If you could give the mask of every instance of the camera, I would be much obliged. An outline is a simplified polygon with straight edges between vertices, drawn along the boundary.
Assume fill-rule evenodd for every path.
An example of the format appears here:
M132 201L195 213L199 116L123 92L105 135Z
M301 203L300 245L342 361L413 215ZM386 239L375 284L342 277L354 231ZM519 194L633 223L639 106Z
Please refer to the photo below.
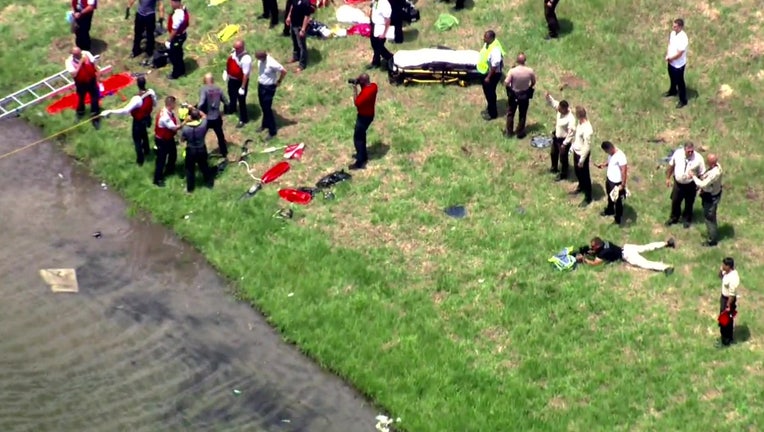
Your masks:
M350 79L346 82L348 82L348 84L353 85L358 85L358 79Z

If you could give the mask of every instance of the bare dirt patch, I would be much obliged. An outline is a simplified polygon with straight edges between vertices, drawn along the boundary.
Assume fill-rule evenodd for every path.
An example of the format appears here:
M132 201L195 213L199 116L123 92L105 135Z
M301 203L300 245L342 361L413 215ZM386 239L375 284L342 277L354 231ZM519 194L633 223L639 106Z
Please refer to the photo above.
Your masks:
M568 408L568 404L565 400L565 399L559 396L555 396L548 401L547 406L549 408L555 410L564 410Z
M717 20L720 16L720 11L709 4L706 0L702 0L698 2L697 6L702 15L712 21Z
M18 16L27 15L31 16L36 14L36 7L26 5L10 4L2 9L0 12L0 24L8 24L14 21L18 20Z
M676 128L671 129L667 129L657 135L657 140L661 140L658 142L664 142L670 144L675 144L687 140L690 136L690 132L688 127L681 126Z
M587 82L581 78L571 73L565 73L561 79L561 85L559 86L559 90L570 89L582 89L588 86Z

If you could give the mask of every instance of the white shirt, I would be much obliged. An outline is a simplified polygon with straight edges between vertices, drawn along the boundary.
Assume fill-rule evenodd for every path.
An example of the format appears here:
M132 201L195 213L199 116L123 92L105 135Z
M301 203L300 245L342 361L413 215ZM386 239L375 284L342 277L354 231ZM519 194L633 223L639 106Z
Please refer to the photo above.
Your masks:
M489 52L488 62L492 68L497 68L497 73L501 73L500 69L503 64L503 57L500 49L497 45Z
M572 151L579 156L582 162L589 154L591 149L591 138L593 134L593 129L590 122L586 121L585 123L579 123L576 127L574 141L571 147Z
M723 275L722 280L722 295L726 297L738 297L737 289L740 283L740 279L737 270L733 270Z
M96 0L87 0L86 3L87 6L95 6L96 4ZM76 8L78 12L84 9L80 7L80 2L78 1L76 5Z
M249 76L250 72L251 72L252 58L249 54L245 53L240 59L234 51L231 56L234 60L239 66L242 70L242 71L245 76Z
M627 167L627 159L625 153L618 148L614 154L608 156L607 175L608 180L613 183L621 183L623 180L621 171L621 167Z
M172 16L172 26L171 31L177 31L185 20L185 8L174 9Z
M159 127L174 130L178 129L178 123L175 122L170 115L170 113L167 108L163 108L160 113L158 124ZM175 118L177 119L177 114Z
M372 5L371 21L374 26L373 36L376 37L383 35L385 25L385 21L391 19L392 7L389 0L376 0Z
M267 55L265 61L258 60L259 77L258 80L259 84L266 85L275 85L278 81L280 75L284 68L282 65L269 55Z
M127 105L120 109L116 110L106 110L110 114L119 115L123 115L131 113L135 109L140 108L143 104L144 98L148 97L152 98L155 105L156 105L156 96L153 90L149 89L147 92L142 95L136 95L131 98Z
M683 30L679 32L671 31L667 52L667 57L672 57L681 51L682 53L680 57L670 62L670 65L675 68L680 68L686 65L687 61L687 51L689 42L686 34Z
M694 153L691 159L687 160L685 153L684 148L680 148L675 151L669 163L670 166L674 168L674 179L681 184L688 184L693 182L692 175L693 171L699 178L706 170L703 158L696 153Z
M575 118L572 112L568 111L568 114L562 115L558 110L559 102L549 95L547 101L556 111L555 134L555 138L564 138L563 144L568 145L573 140L575 132Z
M72 75L74 75L78 67L81 60L75 60L71 54L65 62L66 70ZM92 54L88 51L82 50L82 57L88 58L91 62L91 63L95 64L96 60Z

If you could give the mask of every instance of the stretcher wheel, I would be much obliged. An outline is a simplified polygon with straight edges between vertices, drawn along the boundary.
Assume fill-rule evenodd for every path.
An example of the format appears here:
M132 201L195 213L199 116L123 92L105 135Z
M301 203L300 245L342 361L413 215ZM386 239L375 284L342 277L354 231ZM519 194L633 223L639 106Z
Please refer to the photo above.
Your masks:
M403 85L406 86L407 86L411 83L411 79L404 79L403 81Z
M467 84L465 80L459 80L458 83L459 86L462 87L466 87Z

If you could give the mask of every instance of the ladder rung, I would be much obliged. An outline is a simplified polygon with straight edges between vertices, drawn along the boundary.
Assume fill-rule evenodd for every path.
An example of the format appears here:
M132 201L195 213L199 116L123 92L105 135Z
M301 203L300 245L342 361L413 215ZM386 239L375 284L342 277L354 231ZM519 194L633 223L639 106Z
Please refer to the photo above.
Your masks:
M45 81L44 84L48 86L51 90L55 91L56 89L56 88L52 86L52 85L47 82L49 81Z
M28 91L30 93L36 98L39 98L39 95L36 94L33 89L30 88Z
M0 105L0 109L4 114L8 112L2 105Z

